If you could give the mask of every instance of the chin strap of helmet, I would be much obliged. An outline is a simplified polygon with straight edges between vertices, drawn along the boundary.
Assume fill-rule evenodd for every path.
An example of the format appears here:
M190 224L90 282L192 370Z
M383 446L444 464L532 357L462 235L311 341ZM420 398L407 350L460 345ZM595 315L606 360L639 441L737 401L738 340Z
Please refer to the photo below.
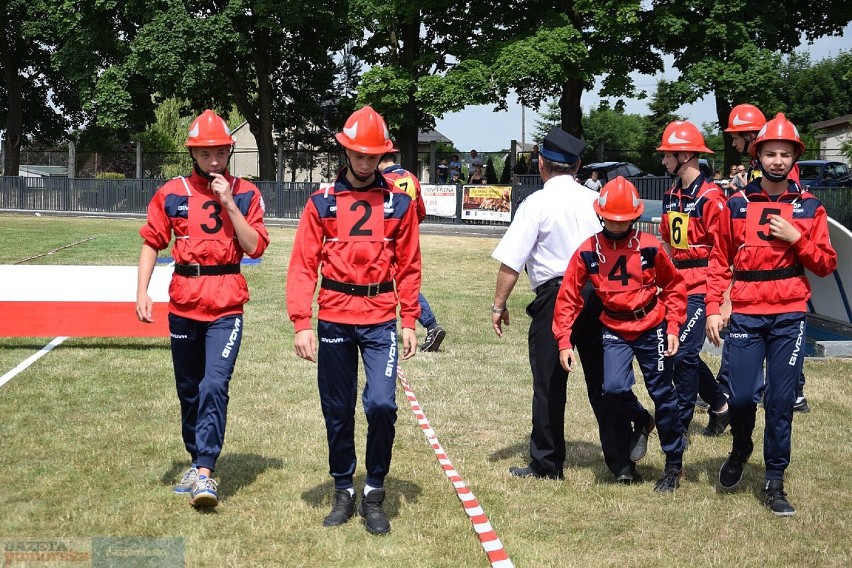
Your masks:
M786 181L790 172L788 169L784 174L780 175L773 174L766 170L761 163L760 168L762 176L772 182L776 183Z
M190 155L193 162L193 168L195 172L209 181L213 181L215 178L210 174L204 171L199 167L198 163L192 154L190 149ZM235 147L231 146L230 152L227 160L225 165L221 171L223 172L228 170L230 162L230 160L234 153L234 148Z
M354 178L360 182L365 183L373 176L376 174L374 172L366 176L362 176L358 175L352 166L348 154L345 154L347 166L351 174Z

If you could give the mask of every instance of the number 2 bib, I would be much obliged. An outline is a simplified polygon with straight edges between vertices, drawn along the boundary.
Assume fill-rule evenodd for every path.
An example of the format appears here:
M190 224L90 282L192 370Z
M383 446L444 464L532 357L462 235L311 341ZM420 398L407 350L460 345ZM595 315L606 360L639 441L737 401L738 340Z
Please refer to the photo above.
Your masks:
M747 205L745 229L745 245L750 246L770 246L778 248L786 248L789 244L770 235L769 220L769 215L778 215L792 224L793 207L791 203L752 202Z
M365 241L372 242L384 240L384 193L379 191L354 192L349 191L336 195L337 211L338 240L343 242L356 241Z

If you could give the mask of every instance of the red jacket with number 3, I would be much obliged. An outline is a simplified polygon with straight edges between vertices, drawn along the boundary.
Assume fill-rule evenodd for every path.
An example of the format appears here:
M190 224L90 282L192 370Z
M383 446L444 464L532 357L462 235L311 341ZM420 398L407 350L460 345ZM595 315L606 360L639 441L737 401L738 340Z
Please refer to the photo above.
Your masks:
M730 283L734 271L769 271L802 267L821 277L828 276L837 266L837 255L830 243L826 212L819 199L793 182L789 183L787 192L773 199L762 189L759 178L729 198L727 205L731 221L721 227L719 242L720 246L711 259L707 298L707 315L718 315L723 293ZM803 274L782 279L750 281L735 278L730 296L733 312L759 315L809 311L806 304L812 292L807 277ZM769 214L779 214L790 222L802 235L796 243L791 244L769 236Z
M229 216L222 208L207 179L195 172L190 176L171 179L156 192L148 207L147 224L140 229L140 234L147 245L158 251L165 249L169 245L173 232L175 239L171 254L177 264L224 265L239 264L245 254L252 258L261 257L269 243L269 236L263 223L264 205L259 189L253 183L232 176L227 172L223 175L230 184L234 201L250 226L258 232L259 238L256 251L242 251ZM212 321L225 316L242 313L244 304L249 300L248 288L243 274L209 275L194 278L174 274L169 287L169 311L177 315L200 321Z
M661 240L669 245L673 263L684 276L686 284L687 295L705 294L709 261L712 251L717 245L717 240L721 225L728 223L728 214L725 204L726 199L720 188L700 174L688 188L681 189L677 184L667 191L662 202L663 212L660 226Z
M677 271L658 239L646 233L633 230L629 238L617 241L609 240L600 233L595 234L583 243L571 258L557 296L554 312L553 330L560 350L572 347L570 340L571 329L583 306L582 287L589 280L605 306L600 320L605 326L629 341L666 320L667 334L677 335L686 318L686 289L683 276ZM643 318L626 320L614 318L608 312L624 313L639 310L654 302L656 297L656 304Z
M312 301L320 270L323 277L340 282L362 285L396 281L396 290L370 297L353 295L321 288L318 297L319 319L335 323L368 325L386 322L396 318L398 305L403 328L414 328L416 319L420 314L418 297L421 281L421 259L419 243L419 224L413 200L404 192L394 188L379 174L371 187L356 190L347 182L344 169L339 173L335 183L322 185L308 200L298 226L287 275L286 302L289 316L296 332L311 328Z

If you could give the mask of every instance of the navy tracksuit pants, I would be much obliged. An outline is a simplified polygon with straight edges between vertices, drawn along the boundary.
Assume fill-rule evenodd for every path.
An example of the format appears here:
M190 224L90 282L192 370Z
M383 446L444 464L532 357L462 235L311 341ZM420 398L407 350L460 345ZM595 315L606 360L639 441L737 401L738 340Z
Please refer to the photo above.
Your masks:
M730 344L729 353L731 428L733 439L733 450L744 454L750 452L752 447L752 433L755 425L756 405L763 390L765 411L764 456L767 480L783 480L784 472L790 463L793 409L805 354L805 314L800 312L760 316L735 313L731 315L729 336L725 344ZM761 369L765 359L767 369L765 385Z
M169 322L172 355L177 391L180 402L182 419L182 436L186 450L191 455L193 466L214 469L222 448L226 426L229 384L240 349L243 331L243 315L225 316L211 322L197 321L169 313Z
M706 334L705 328L706 314L705 299L703 294L694 294L687 297L686 323L680 329L679 340L680 344L677 352L673 358L673 380L676 390L683 431L687 433L694 414L696 397L699 390L699 375L700 353L703 347Z
M356 464L355 442L354 438L359 349L365 370L366 380L362 395L362 402L368 424L366 440L366 485L382 488L390 467L397 415L397 407L395 399L398 354L396 324L396 319L384 323L369 325L340 324L319 320L318 325L318 387L323 415L325 420L329 453L329 468L337 490L352 488Z
M437 323L436 317L432 311L428 302L424 295L421 292L418 296L418 302L421 309L421 313L417 321L425 328L428 330L435 326Z
M682 464L682 457L685 447L683 426L673 383L673 358L663 356L666 345L666 321L656 327L643 333L630 342L604 326L603 336L604 356L604 375L603 390L605 398L611 400L616 408L632 422L643 425L647 419L644 408L636 402L632 389L635 379L631 369L634 356L638 362L648 392L655 405L655 420L662 448L666 455L666 465L678 466Z

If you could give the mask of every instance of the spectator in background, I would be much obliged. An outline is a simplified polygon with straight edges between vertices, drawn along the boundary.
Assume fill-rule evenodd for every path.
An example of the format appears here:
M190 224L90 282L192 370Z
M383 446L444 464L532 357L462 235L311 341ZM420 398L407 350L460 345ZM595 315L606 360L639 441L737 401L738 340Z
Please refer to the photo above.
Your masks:
M442 158L437 166L436 184L447 184L449 177L449 168L446 159Z
M449 163L448 162L449 173L449 177L452 183L459 183L461 180L461 163L458 154L453 154ZM457 174L458 180L454 182L453 180L456 173Z
M457 185L463 183L461 177L461 175L459 171L453 171L451 175L450 183L453 184Z
M513 173L519 175L525 175L528 171L526 160L524 157L521 157L515 165L513 169Z
M468 178L468 184L487 184L487 180L483 172L483 168L480 166L476 166L478 167L474 167Z
M600 192L602 185L599 179L597 171L591 171L591 177L584 182L585 186L597 192Z
M471 159L470 165L471 171L477 167L483 168L484 164L482 157L479 156L477 151L474 149L470 151L470 161Z
M734 176L731 181L732 191L738 191L744 188L747 184L746 173L744 165L735 166L736 172Z
M539 174L539 148L538 144L535 144L532 150L530 155L530 159L529 174Z

